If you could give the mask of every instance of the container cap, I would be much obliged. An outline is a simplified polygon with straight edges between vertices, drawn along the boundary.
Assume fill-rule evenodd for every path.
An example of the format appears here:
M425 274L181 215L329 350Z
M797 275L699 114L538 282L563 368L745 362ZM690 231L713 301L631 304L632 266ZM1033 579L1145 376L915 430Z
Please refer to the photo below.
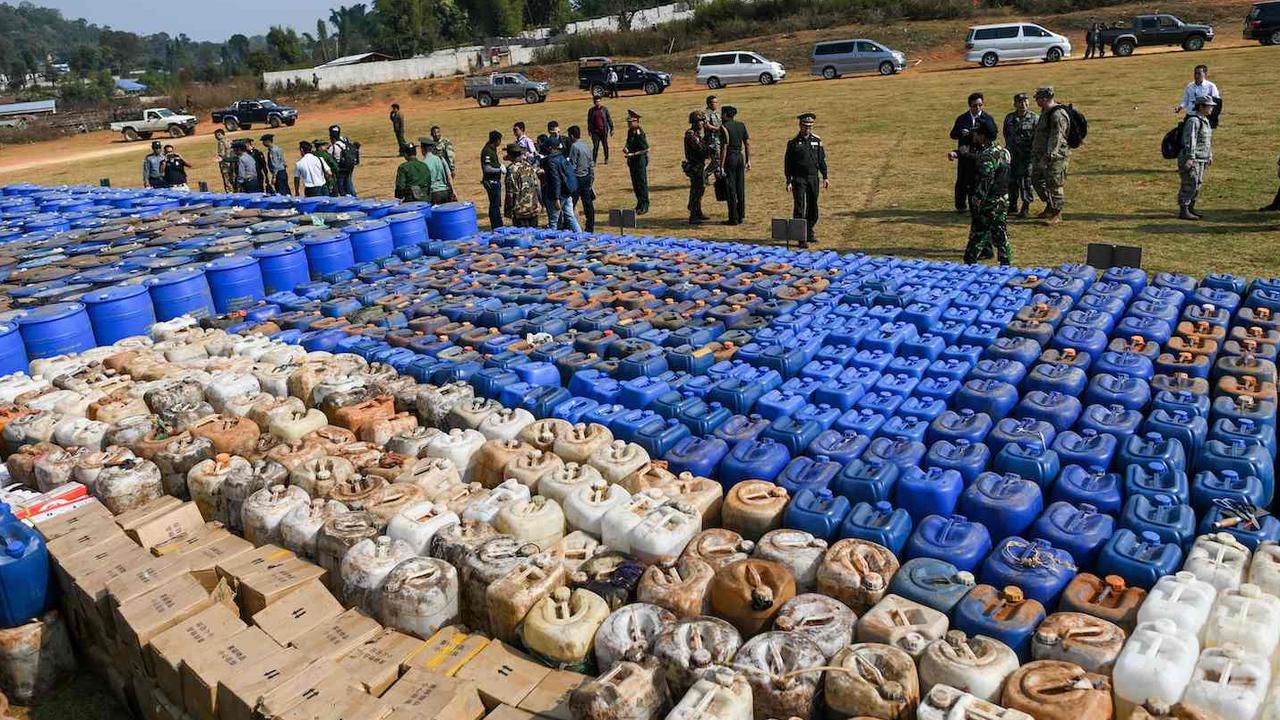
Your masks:
M10 557L16 558L22 555L26 547L26 545L20 541L11 539L6 542L5 549L6 554Z
M82 299L85 304L95 304L119 301L147 293L147 287L142 284L129 284L127 285L116 285L96 291L83 294Z
M28 312L17 320L18 324L22 326L60 320L70 317L84 310L84 305L80 303L65 302L46 305Z
M1140 536L1143 542L1150 544L1162 544L1161 538L1155 532L1148 530L1142 532Z

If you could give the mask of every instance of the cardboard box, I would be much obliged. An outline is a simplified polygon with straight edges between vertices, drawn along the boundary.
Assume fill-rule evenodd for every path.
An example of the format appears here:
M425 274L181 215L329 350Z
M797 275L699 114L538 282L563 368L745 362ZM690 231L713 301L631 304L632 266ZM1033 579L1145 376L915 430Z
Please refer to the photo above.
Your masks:
M125 532L141 546L149 550L162 543L187 534L204 526L204 520L197 506L192 501L179 505L166 512L144 519Z
M160 557L185 551L185 550L203 543L213 535L220 533L230 535L221 523L215 521L206 523L181 535L160 543L150 548L152 554Z
M92 524L96 521L112 521L114 516L101 502L95 498L84 501L76 501L77 507L48 517L39 516L32 518L33 525L45 540L47 544L70 533L76 532L79 528Z
M349 687L343 687L339 685L340 678L334 677L329 680L323 690L318 689L309 697L282 713L274 716L273 720L385 720L391 713L392 707L379 699Z
M416 653L425 644L422 640L391 629L383 629L365 643L349 652L339 661L339 665L347 671L349 680L353 684L358 684L367 692L378 697L398 679L401 665Z
M129 538L121 532L99 543L92 552L75 554L54 563L55 575L64 594L71 595L75 593L75 587L78 583L99 571L106 559L116 552L127 551L131 548L141 549Z
M336 661L364 643L382 629L378 623L364 615L357 609L353 608L330 620L320 624L312 631L294 641L292 645L314 659Z
M190 571L208 587L216 585L220 578L216 568L221 564L229 563L254 551L254 546L249 542L224 530L204 534L200 541L183 548L181 552L170 555L184 558Z
M184 657L193 656L217 642L228 639L245 630L246 626L239 618L236 610L221 604L216 604L181 622L151 639L144 655L144 664L160 688L174 704L182 705L181 663Z
M343 612L342 606L332 595L322 581L317 579L308 582L294 592L274 603L252 616L253 624L260 628L281 645L287 645L315 629L319 624L337 617Z
M185 620L218 603L234 607L234 597L224 583L211 592L190 574L186 572L141 596L128 601L115 608L117 636L130 658L139 667L144 668L143 650L152 638Z
M110 518L92 517L46 544L51 557L60 565L64 564L80 553L91 551L112 540L122 537L128 539L126 534ZM137 544L130 539L130 543Z
M218 684L221 680L240 672L278 651L280 647L259 629L251 627L231 637L225 639L183 659L181 667L183 706L197 720L216 720L216 700Z
M225 558L214 565L218 577L229 581L234 589L238 591L240 580L265 568L272 564L295 557L294 552L269 544Z
M534 713L539 716L559 720L573 720L569 707L569 699L573 691L590 680L588 676L576 672L553 670L539 683L537 687L518 704L519 709Z
M182 575L189 575L187 567L180 557L157 558L148 555L148 560L126 573L114 578L108 583L106 588L108 603L113 612L116 608L157 588Z
M322 660L308 665L300 672L291 676L270 692L261 697L255 710L260 717L274 719L287 717L286 713L300 706L315 708L335 707L346 701L347 694L365 694L346 682L342 672L334 662Z
M131 570L144 565L153 558L128 537L120 536L120 540L106 544L100 552L83 553L76 560L76 572L72 591L75 602L79 603L96 635L104 640L114 638L114 617L107 601L107 585L116 578L127 575Z
M390 717L394 709L391 705L380 699L369 695L353 694L348 696L347 702L342 706L334 716L332 720L385 720Z
M176 509L182 504L182 500L170 495L162 495L139 507L125 512L115 517L116 524L127 534L136 529L139 525L143 525Z
M263 570L241 578L238 593L244 617L252 617L273 603L295 592L313 580L324 580L326 571L318 566L299 558L294 557L281 561L268 564Z
M505 704L501 704L485 717L485 720L536 720L536 715Z
M414 718L418 720L478 720L484 716L485 712L474 683L434 673L418 668L410 670L382 695L383 700L394 707L393 718Z
M456 673L456 677L474 681L486 707L491 709L503 704L517 706L550 674L550 669L538 663L509 645L494 639Z
M402 671L406 672L413 668L421 668L431 672L448 676L454 676L458 670L473 658L490 642L489 638L480 635L464 633L458 626L448 626L436 632L409 661L402 666Z
M220 720L254 720L254 711L261 699L273 692L291 678L303 672L311 663L311 659L296 649L284 648L250 667L219 680L217 706Z

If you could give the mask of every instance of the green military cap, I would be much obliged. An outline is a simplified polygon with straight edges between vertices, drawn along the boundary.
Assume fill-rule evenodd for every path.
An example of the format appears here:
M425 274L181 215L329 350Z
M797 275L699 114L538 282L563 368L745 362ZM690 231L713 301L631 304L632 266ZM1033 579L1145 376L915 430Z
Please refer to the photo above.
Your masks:
M1024 92L1018 92L1013 98L1014 102L1019 102L1028 100L1028 95Z
M631 109L627 109L627 114L629 118L641 119L641 114Z
M1038 88L1035 92L1035 99L1053 98L1055 94L1053 86L1044 86Z
M428 136L429 137L420 137L418 140L419 144L424 147L433 147L438 144L436 140Z
M517 143L510 143L505 146L506 155L521 155L525 153L526 149L524 146Z
M813 125L816 121L816 114L812 112L806 112L798 115L797 118L802 125Z
M1212 96L1206 95L1201 95L1196 97L1193 104L1197 107L1202 105L1212 107L1217 105L1217 103Z

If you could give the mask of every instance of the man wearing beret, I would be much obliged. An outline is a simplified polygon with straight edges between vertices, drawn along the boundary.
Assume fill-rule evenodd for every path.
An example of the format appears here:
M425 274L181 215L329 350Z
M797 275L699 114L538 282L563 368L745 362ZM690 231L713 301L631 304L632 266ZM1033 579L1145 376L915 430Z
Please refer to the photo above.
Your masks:
M1066 107L1057 104L1053 87L1040 87L1035 93L1035 99L1041 111L1033 138L1031 180L1038 196L1046 203L1046 208L1037 216L1049 224L1059 224L1065 201L1065 186L1071 150L1068 140L1070 117Z
M636 200L636 215L642 215L648 213L650 205L647 173L649 146L646 135L640 125L641 115L633 110L628 110L627 115L628 132L624 146L624 156L627 161L631 181Z
M819 218L819 176L821 176L821 189L829 188L828 171L822 139L812 132L816 119L816 114L808 112L798 115L799 131L787 144L784 156L784 172L788 189L793 194L793 218L803 218L807 220L807 240L801 247L816 242L814 228Z

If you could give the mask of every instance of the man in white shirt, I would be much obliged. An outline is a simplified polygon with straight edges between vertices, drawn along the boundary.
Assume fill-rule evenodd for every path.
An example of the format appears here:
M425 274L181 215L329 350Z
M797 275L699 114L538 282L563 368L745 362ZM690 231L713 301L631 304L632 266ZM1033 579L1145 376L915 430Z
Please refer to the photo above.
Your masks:
M313 154L313 147L311 143L304 141L299 143L300 158L295 165L294 178L294 194L308 197L327 196L331 172L323 160Z
M1216 100L1221 98L1218 88L1208 77L1209 73L1207 65L1196 65L1194 72L1194 80L1186 86L1179 104L1174 107L1174 114L1184 113L1195 113L1195 102L1197 98L1207 96Z
M525 122L518 121L513 124L512 130L516 140L515 144L517 144L524 148L529 157L535 161L541 157L539 153L534 139L527 134Z

